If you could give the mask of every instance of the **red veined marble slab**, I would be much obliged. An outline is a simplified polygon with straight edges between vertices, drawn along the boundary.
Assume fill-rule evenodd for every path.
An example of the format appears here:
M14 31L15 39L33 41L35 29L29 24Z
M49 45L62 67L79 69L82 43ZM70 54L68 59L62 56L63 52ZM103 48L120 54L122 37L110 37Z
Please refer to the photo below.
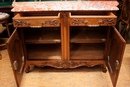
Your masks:
M118 2L116 1L43 1L39 2L13 2L12 6L15 7L10 11L15 12L21 12L36 11L114 11L118 10L118 6L117 8Z

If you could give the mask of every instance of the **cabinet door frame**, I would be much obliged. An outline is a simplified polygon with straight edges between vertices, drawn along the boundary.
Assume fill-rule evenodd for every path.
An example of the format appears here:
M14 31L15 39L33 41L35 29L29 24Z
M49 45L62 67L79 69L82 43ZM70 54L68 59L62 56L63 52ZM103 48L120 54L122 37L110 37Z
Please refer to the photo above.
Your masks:
M17 86L18 87L20 87L20 85L22 78L25 65L25 60L23 52L22 44L18 34L17 30L16 28L8 40L7 43L6 43L9 56L12 67L12 68L14 75Z
M113 86L114 87L116 87L117 82L121 66L124 52L125 48L126 42L118 31L115 27L112 27L110 37L109 48L107 58L107 62L106 62L108 69L111 79Z

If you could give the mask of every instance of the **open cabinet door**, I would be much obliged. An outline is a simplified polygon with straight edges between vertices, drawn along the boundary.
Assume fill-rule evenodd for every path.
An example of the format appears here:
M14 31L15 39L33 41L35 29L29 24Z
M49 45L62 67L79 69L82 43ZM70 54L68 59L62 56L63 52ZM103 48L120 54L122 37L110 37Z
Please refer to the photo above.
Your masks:
M20 85L23 73L24 69L25 61L23 54L22 44L21 44L17 31L17 29L15 29L11 36L7 42L8 43L6 43L9 55L9 56L11 63L15 78L16 82L18 87L20 87Z
M107 58L107 64L110 75L112 81L113 87L116 87L118 77L122 61L125 48L126 42L125 41L115 27L114 29L112 29L110 36L110 41L109 52Z

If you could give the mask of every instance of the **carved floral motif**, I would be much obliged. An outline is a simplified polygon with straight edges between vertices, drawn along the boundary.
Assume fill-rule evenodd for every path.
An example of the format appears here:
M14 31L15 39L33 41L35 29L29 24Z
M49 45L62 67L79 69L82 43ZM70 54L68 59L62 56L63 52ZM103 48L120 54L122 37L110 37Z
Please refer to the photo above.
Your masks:
M104 63L105 62L96 62L92 61L94 62L90 61L52 61L54 62L50 61L45 61L43 62L37 63L33 64L35 63L31 63L26 67L26 71L27 73L30 72L30 65L32 65L40 67L48 66L56 68L66 68L64 69L71 68L75 68L83 66L92 67L98 65L99 65L103 68L103 72L106 72L106 67Z
M56 19L48 19L50 20L46 20L42 22L42 26L54 26L58 25L58 20ZM28 27L32 24L26 21L18 20L14 20L14 25L17 27Z
M75 19L75 18L71 20L71 24L74 25L85 25L89 23L89 21L88 20L80 19ZM111 18L107 19L103 19L99 20L98 24L99 22L99 25L111 25L115 24L115 20Z
M67 20L67 15L65 11L63 14L63 18L64 18L63 20L65 27L67 23L66 24Z
M39 66L39 67L44 67L44 66L51 66L51 67L55 67L55 68L76 68L81 66L88 66L88 67L92 67L97 65L103 65L104 66L104 63L101 63L101 62L99 63L99 62L88 62L88 61L55 61L55 62L54 61L52 62L52 61L44 61L44 62L42 62L41 64L38 64L38 65L36 64L36 66ZM33 65L33 64L32 65ZM35 64L34 65L35 65Z
M46 26L44 25L49 26L54 26L58 25L58 20L56 19L48 19L50 20L46 20L42 22L42 26Z
M85 24L84 19L72 19L71 23L74 25L78 25Z
M92 67L96 65L101 65L99 63L95 63L84 61L57 61L55 62L43 62L42 65L45 66L51 66L57 68L76 68L81 66L85 66Z
M99 24L102 25L102 24L105 25L111 25L115 24L115 20L111 18L109 19L104 19L100 20Z
M30 26L30 23L25 21L19 20L14 20L14 24L16 27L29 26Z

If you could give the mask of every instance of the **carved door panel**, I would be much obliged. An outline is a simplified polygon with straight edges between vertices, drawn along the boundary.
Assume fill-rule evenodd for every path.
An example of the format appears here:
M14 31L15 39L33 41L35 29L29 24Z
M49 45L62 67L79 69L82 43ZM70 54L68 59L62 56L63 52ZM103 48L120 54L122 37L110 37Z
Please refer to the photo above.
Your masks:
M15 78L17 85L19 87L22 77L24 68L25 62L23 54L22 45L19 38L17 31L17 29L15 29L13 33L9 39L6 44L7 46L8 51L11 63Z
M110 75L112 81L113 87L116 87L116 85L120 69L123 57L125 46L126 42L125 41L117 30L115 27L112 31L110 37L111 35L110 40L110 44L109 48L110 46L107 58L107 64Z

